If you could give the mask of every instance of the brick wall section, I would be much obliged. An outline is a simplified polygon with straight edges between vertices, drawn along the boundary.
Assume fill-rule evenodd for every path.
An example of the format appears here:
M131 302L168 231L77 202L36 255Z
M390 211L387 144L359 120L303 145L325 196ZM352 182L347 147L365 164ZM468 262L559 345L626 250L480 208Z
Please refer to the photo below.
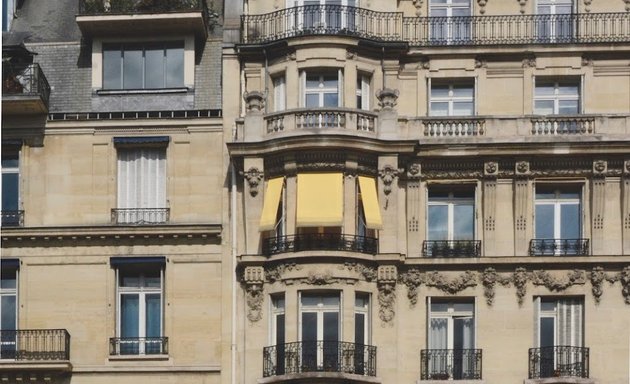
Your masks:
M27 48L39 54L34 57L35 62L39 63L51 87L50 105L49 112L86 112L91 110L91 72L90 53L87 49L82 52L79 43L53 44L40 43L38 44L28 44Z
M199 61L195 69L195 109L220 109L222 105L221 95L222 91L221 77L222 62L221 58L222 50L221 40L217 39L208 39ZM233 84L238 84L237 78Z

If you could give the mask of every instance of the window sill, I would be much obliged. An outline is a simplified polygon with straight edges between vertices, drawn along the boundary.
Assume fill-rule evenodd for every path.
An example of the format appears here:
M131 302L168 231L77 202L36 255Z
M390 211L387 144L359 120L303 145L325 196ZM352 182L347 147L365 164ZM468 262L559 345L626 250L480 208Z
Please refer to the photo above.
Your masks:
M125 90L127 89L113 90L109 90L103 89L95 91L97 95L131 95L154 94L166 94L183 93L187 93L190 89L187 87L181 87L177 88L151 89L133 89Z
M109 361L166 361L170 359L169 355L165 354L163 355L113 355L108 357Z

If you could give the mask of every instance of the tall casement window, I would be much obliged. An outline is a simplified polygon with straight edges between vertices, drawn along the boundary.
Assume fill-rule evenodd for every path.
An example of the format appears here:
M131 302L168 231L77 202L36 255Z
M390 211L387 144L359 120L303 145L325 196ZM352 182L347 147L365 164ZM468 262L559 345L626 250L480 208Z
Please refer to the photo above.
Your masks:
M136 355L163 354L167 353L166 340L163 336L163 301L164 257L149 257L147 258L112 258L111 264L116 269L117 293L117 337L111 340L110 353L114 355Z
M302 72L303 94L303 105L307 108L336 107L340 106L340 88L341 70L333 70L322 72Z
M532 253L539 255L581 255L588 254L588 244L581 238L582 230L581 185L536 185L535 204L535 233L536 239L532 241Z
M430 37L432 42L436 44L450 44L470 40L471 34L470 20L467 17L471 15L471 4L470 0L430 0L429 4L430 28Z
M544 115L571 115L580 113L580 83L578 79L557 81L537 78L536 82L534 100L534 113Z
M585 356L582 349L584 342L584 311L582 298L555 298L537 297L534 302L535 316L535 337L538 349L533 352L538 355L536 361L536 367L539 371L540 377L567 376L582 376L577 374L585 369Z
M103 44L103 89L108 90L122 90L180 88L184 86L184 42L169 42L165 43L112 44Z
M274 94L274 111L279 112L277 111L282 111L286 109L286 78L283 72L283 74L275 76L272 79Z
M19 160L19 148L12 146L3 146L1 163L2 173L2 226L17 226L22 225L22 213L20 210L20 194L19 181L20 177Z
M340 293L310 293L302 292L300 296L300 337L302 344L302 365L307 368L303 371L338 371L339 358L340 322Z
M170 137L157 137L115 138L114 143L117 148L118 159L117 163L118 173L118 208L113 211L113 221L119 224L123 223L132 224L152 224L168 222L169 213L166 200L166 147Z
M447 83L436 79L431 79L430 85L429 110L430 116L470 116L474 115L474 83L471 81L451 82Z
M17 288L19 260L15 259L3 259L0 263L1 274L0 285L0 298L1 302L0 315L0 330L5 331L12 331L17 329L17 310L18 306L17 295ZM16 334L11 332L2 332L0 340L0 359L14 359L16 352Z
M356 108L364 110L370 110L370 87L371 77L368 75L364 75L360 74L357 78L356 91Z
M312 33L328 33L338 31L342 29L354 30L356 17L354 8L357 4L359 0L287 0L287 7L297 7L295 10L294 22L298 29L304 29Z
M574 24L575 22L572 16L574 9L573 0L538 0L536 10L538 15L537 22L537 34L540 41L554 42L563 41L570 41L573 36L575 28Z
M428 373L428 378L439 379L472 379L477 378L479 369L475 347L475 333L474 300L454 301L435 298L428 298L428 315L429 319L428 342L429 349L422 355L423 372Z
M370 344L370 295L367 293L355 292L355 314L354 318L355 324L355 337L354 360L354 373L359 374L366 374L366 369L370 369L366 365L369 361L369 355L367 346Z
M275 361L270 361L270 366L275 366L276 370L274 374L279 375L285 374L285 298L283 294L279 295L275 295L271 297L271 312L270 331L271 344L275 346L275 355L271 352L269 358L275 358Z

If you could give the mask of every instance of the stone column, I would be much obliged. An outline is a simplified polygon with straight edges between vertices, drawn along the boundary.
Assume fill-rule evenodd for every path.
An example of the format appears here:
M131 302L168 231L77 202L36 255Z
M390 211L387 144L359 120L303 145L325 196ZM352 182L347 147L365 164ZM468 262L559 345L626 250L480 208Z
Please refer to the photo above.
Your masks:
M244 169L242 174L244 181L244 217L246 250L246 254L258 254L260 249L260 240L259 223L262 211L262 207L264 199L264 190L265 186L264 179L264 162L263 158L244 158Z
M514 204L515 256L524 256L528 255L528 250L531 233L529 221L530 213L530 183L529 179L530 175L530 165L528 161L517 161L515 167L514 190Z
M356 234L358 208L357 187L357 171L358 163L356 157L349 155L346 160L345 165L346 170L344 174L343 197L344 206L343 207L343 215L344 219L342 233L350 235Z
M483 246L483 256L496 256L495 231L496 209L497 202L496 195L499 167L497 162L485 162L484 167L483 194Z
M423 218L422 214L424 205L424 198L421 192L421 168L420 164L413 164L409 165L406 176L407 204L407 209L406 213L407 219L407 256L422 256L422 236L420 223Z
M246 114L244 119L243 140L246 141L260 141L266 133L266 128L264 120L264 110L265 98L263 93L258 91L252 91L244 93L244 98L246 106Z
M604 160L597 160L593 162L593 177L591 183L592 214L591 227L591 237L590 242L591 254L596 255L602 255L606 253L606 249L604 237L604 230L606 197L606 182L607 162Z
M286 235L292 235L297 234L296 222L297 202L297 165L296 160L292 157L285 159L284 170L286 178L285 180L286 186L286 209L285 213L286 227Z

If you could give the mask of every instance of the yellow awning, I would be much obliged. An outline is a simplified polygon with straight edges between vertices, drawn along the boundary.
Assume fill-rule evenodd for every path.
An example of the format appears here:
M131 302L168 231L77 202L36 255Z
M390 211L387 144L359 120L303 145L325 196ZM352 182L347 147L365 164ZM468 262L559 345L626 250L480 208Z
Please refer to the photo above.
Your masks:
M343 222L343 177L342 173L324 173L322 174L311 173L307 174L298 174L297 183L297 208L296 227L341 226Z
M374 178L362 176L358 177L362 201L366 222L367 229L382 229L382 222L377 195L376 182Z
M269 179L267 183L267 187L265 191L262 213L259 226L259 230L262 231L273 230L276 224L277 214L284 182L284 177L279 177L277 178Z

